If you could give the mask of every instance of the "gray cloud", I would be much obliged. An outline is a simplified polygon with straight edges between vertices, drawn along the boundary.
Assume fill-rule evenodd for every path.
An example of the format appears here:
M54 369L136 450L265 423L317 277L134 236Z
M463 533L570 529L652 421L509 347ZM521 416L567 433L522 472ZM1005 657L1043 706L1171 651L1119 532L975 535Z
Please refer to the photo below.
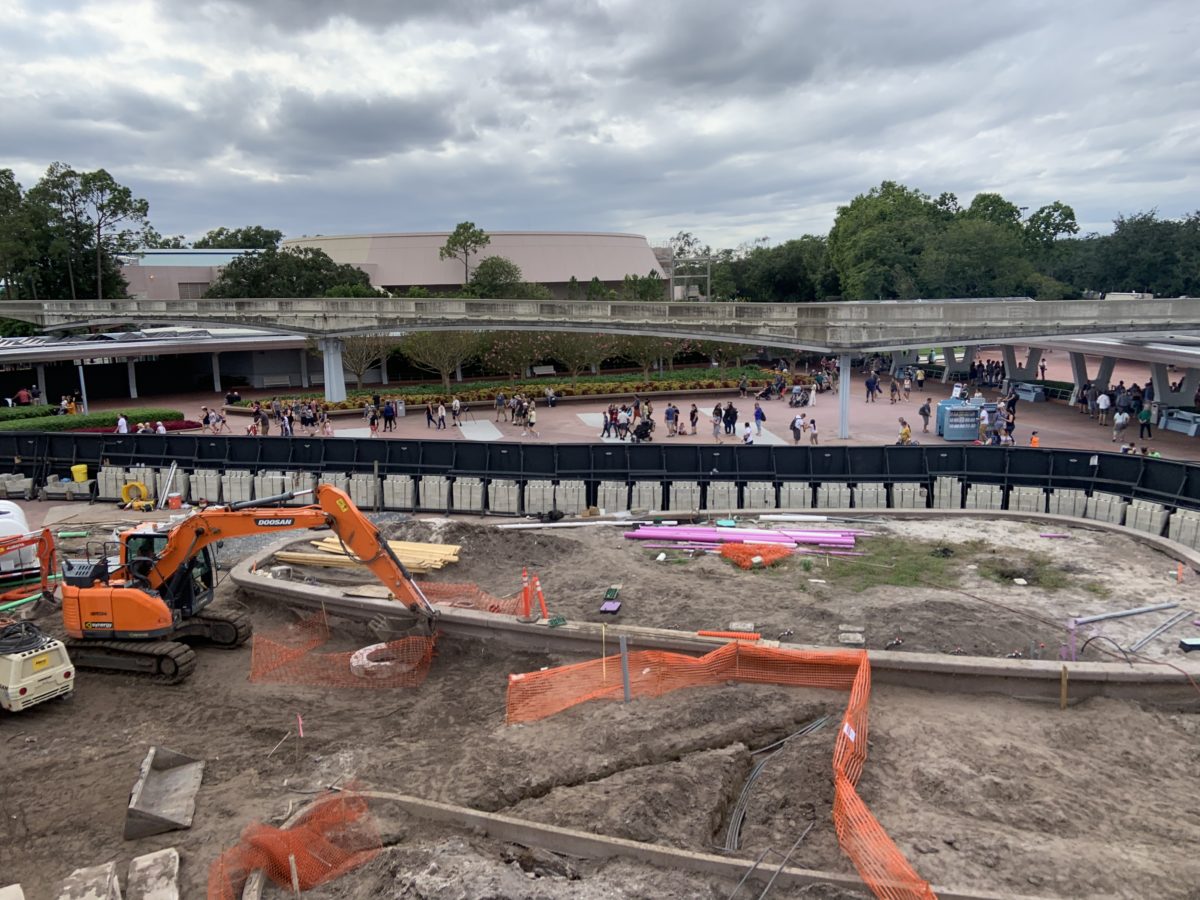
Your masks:
M1084 229L1106 230L1114 215L1150 209L1175 217L1200 207L1200 177L1194 164L1200 121L1200 61L1193 50L1193 3L1180 0L1127 5L1116 0L952 4L917 0L901 5L775 0L709 3L543 0L386 2L382 0L158 0L157 13L130 23L119 0L18 0L12 20L0 24L0 53L18 62L0 89L6 160L29 183L55 158L85 169L104 166L148 199L159 231L195 235L215 226L260 221L293 234L448 228L467 217L490 229L634 230L660 238L685 228L720 246L765 234L777 241L830 227L836 207L887 178L933 193L993 190L1030 209L1058 199L1073 205ZM121 22L101 38L88 33L103 21Z

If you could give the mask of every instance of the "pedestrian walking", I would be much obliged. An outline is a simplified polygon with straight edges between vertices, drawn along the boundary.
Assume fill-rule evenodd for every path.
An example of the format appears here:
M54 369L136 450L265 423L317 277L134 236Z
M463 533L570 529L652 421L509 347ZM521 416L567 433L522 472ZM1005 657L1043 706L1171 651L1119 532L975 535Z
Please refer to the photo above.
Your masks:
M928 433L928 428L932 413L931 406L932 398L927 398L925 402L918 410L918 415L923 419L923 433Z
M723 422L723 418L719 403L714 409L711 415L712 433L714 440L718 443L722 443L721 433Z
M1122 409L1116 412L1113 418L1112 435L1112 441L1116 442L1118 438L1122 435L1130 420L1130 414Z
M689 412L690 434L693 436L697 434L697 428L699 417L697 405L693 403Z
M444 430L447 428L446 421L446 408L444 402L439 401L436 413L436 430Z
M537 413L534 401L530 400L525 419L525 429L522 433L523 437L527 432L530 433L535 437L541 437L536 428Z
M815 419L811 419L808 423L808 429L810 440L810 444L814 446L818 445L818 431Z
M1139 439L1153 438L1152 429L1152 412L1148 406L1143 406L1138 413L1137 418L1139 425Z
M1098 420L1098 424L1103 426L1108 424L1108 417L1112 402L1107 392L1099 392L1096 399L1096 408Z
M754 421L757 435L762 435L762 425L766 418L765 413L758 402L754 403Z

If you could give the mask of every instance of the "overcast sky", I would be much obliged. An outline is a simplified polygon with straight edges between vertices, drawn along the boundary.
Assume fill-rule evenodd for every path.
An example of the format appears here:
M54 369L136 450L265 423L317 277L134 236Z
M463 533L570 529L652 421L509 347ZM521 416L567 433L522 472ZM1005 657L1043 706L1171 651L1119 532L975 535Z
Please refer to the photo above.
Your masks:
M633 230L657 242L683 229L718 247L766 236L773 242L829 230L837 207L888 178L931 193L954 191L964 204L978 191L995 191L1031 210L1056 199L1073 205L1083 230L1108 231L1116 214L1150 210L1175 218L1200 208L1200 6L1197 0L1056 2L723 0L145 0L0 0L0 167L12 167L27 187L56 159L80 169L103 167L150 202L152 220L161 233L198 236L211 227L262 223L292 235L449 229L466 218L489 230Z

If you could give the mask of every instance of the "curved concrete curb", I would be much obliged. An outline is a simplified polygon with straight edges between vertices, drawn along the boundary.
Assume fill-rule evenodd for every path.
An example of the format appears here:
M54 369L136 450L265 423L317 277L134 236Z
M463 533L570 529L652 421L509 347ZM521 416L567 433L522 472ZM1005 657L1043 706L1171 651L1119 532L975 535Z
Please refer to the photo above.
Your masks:
M395 803L406 813L418 818L463 828L480 830L493 838L579 858L624 858L670 870L681 870L738 880L754 865L754 860L693 852L656 844L643 843L524 820L390 792L362 791L358 794L370 800ZM788 867L780 869L776 883L787 885L826 883L869 894L870 890L858 877L839 873ZM1035 900L1022 894L965 892L934 886L935 894L943 900ZM241 900L257 900L262 896L263 876L256 871L248 880ZM282 827L290 827L321 800L314 800L292 814ZM775 874L777 866L763 865L756 872L756 880L765 881Z
M1184 673L1167 665L996 659L925 653L869 650L873 681L944 692L997 693L1028 700L1059 700L1063 668L1067 670L1070 702L1098 696L1137 701L1160 707L1194 709L1200 702L1200 694ZM497 643L527 652L597 656L605 639L610 647L622 635L632 649L659 649L689 653L706 653L725 643L724 639L699 637L696 633L633 626L575 622L552 628L543 623L524 624L512 618L479 611L442 608L438 629L448 636ZM412 614L393 601L343 596L339 589L271 579L257 570L265 569L275 552L296 540L292 536L264 549L258 556L241 561L230 574L236 584L250 594L295 607L325 610L334 615L365 621L381 618L411 624ZM829 647L764 641L763 645L827 651ZM1200 677L1200 668L1189 666L1194 677Z

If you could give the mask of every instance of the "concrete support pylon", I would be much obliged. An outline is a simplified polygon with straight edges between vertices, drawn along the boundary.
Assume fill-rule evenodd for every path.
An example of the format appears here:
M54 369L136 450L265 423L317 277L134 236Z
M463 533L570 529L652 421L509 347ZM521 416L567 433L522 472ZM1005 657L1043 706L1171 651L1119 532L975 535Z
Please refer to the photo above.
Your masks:
M957 358L953 347L943 347L945 366L942 377L942 383L948 383L952 377L966 374L974 360L976 350L975 346L967 346L961 359Z
M219 357L218 351L211 354L211 363L213 382L213 388L214 392L219 394L222 390Z
M1164 407L1192 406L1197 388L1200 384L1200 369L1187 368L1179 382L1179 390L1172 392L1170 374L1165 363L1151 363L1151 370L1154 392L1154 402Z
M850 398L851 358L849 354L842 354L839 358L838 389L839 415L839 423L838 438L843 439L848 439L850 435L849 419L850 415Z
M346 400L346 388L342 354L343 344L341 338L320 338L317 342L322 354L323 360L325 398L327 402L340 402Z
M307 348L301 348L299 352L300 375L301 379L301 387L306 389L311 387L309 368L309 356Z
M1092 381L1087 372L1086 358L1084 354L1072 351L1069 355L1072 371L1074 386L1070 400L1071 405L1077 404L1079 396L1085 385ZM1094 381L1100 389L1108 389L1116 361L1115 357L1101 357L1099 367Z
M916 366L919 361L919 352L916 350L893 350L891 355L892 363L889 371L891 375L896 375L898 371L907 366Z
M1041 348L1029 347L1024 364L1018 364L1014 345L1002 345L1002 354L1005 370L1005 376L1010 382L1027 381L1033 381L1039 378L1038 366L1044 353Z
M41 403L49 403L51 399L47 396L45 372L45 364L39 363L35 366L36 376L36 382L40 393Z

